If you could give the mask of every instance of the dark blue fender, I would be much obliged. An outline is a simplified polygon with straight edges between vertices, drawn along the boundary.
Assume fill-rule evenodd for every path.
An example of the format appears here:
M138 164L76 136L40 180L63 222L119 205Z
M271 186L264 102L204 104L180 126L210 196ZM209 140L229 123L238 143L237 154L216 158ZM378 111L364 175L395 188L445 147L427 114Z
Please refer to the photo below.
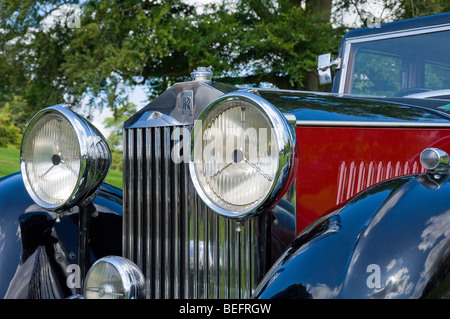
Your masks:
M438 178L431 174L404 177L390 180L375 186L358 195L341 209L315 222L302 232L293 242L264 278L255 293L255 298L446 298L450 298L450 184L448 175L442 175Z
M55 221L55 214L45 210L35 204L26 191L20 173L16 173L0 179L0 298L65 298L79 292L79 275L77 266L79 257L79 208L75 207L72 211L65 214L59 222ZM97 259L107 255L121 255L122 205L122 191L108 184L102 184L93 202L98 212L89 219L89 255L87 263L91 264Z

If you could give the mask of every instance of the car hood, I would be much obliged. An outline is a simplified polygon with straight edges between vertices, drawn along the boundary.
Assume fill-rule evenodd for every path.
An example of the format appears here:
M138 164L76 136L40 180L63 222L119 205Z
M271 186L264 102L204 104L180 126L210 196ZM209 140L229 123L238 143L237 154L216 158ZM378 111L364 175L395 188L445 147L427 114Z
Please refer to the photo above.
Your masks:
M385 98L355 96L313 92L295 91L257 90L258 94L285 113L289 113L295 116L299 123L310 121L334 122L338 121L353 122L398 122L433 123L448 123L450 119L450 113L447 107L450 106L450 101L442 100L431 100L399 98L383 99Z
M125 128L134 127L184 125L191 125L203 109L210 103L224 94L236 91L247 91L260 96L282 112L295 116L297 124L311 125L313 123L324 125L340 122L358 123L362 125L372 123L409 123L439 125L448 125L450 120L450 101L443 100L395 98L387 99L369 97L345 96L329 93L268 89L240 88L218 82L205 83L196 81L175 84L148 104L124 123ZM192 111L188 108L192 106Z

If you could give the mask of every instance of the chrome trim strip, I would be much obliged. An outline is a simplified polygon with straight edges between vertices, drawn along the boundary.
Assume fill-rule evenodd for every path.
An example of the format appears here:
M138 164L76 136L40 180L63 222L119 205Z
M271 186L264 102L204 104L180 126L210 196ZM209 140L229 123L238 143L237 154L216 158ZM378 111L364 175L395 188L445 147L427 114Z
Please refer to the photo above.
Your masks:
M339 80L339 86L338 93L343 94L344 94L345 83L347 75L348 68L348 64L351 48L351 42L347 43L347 41L345 41L343 45L343 56L341 60L341 72Z
M450 23L439 25L434 25L426 27L415 28L411 29L395 31L388 32L380 34L368 35L351 38L347 39L348 43L352 43L365 42L385 39L389 39L408 36L436 32L445 31L450 29Z
M133 194L133 190L127 188L134 186L134 174L130 173L133 171L134 153L133 155L134 144L132 131L127 131L123 133L124 138L124 142L125 146L124 151L124 173L123 177L124 179L123 194L124 206L123 214L124 218L123 227L123 250L124 255L130 256L130 259L134 259L134 233L132 228L134 223L134 215L130 213L134 211L133 200L132 196L127 196Z
M296 123L297 126L321 126L344 127L378 127L401 128L450 128L450 123L432 123L404 122L392 122L370 121L327 121L301 120L297 120Z
M436 90L428 92L425 92L407 95L408 98L435 98L440 96L444 96L450 95L450 89L443 89L441 90Z
M163 271L164 297L165 299L170 298L170 278L172 278L171 255L171 228L172 224L170 216L170 202L171 198L170 194L170 174L169 170L170 152L170 135L168 129L163 129L162 136L163 140L162 151L163 160L161 163L161 170L162 192L161 196L163 216L164 222L161 230L163 233L162 239L163 259L162 267Z

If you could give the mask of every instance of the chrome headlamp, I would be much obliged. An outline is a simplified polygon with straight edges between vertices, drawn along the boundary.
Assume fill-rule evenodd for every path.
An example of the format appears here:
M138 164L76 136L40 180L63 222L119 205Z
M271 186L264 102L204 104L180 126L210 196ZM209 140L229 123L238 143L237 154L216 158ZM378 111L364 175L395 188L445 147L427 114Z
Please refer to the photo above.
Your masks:
M105 178L111 164L111 158L110 151L105 139L99 131L82 117L59 104L42 110L33 117L25 130L20 151L20 162L22 177L28 193L37 204L46 209L54 211L61 211L69 208L79 203L91 195Z
M285 185L292 170L295 154L295 135L292 127L284 116L274 107L265 100L258 96L247 92L235 92L223 96L214 101L202 111L195 123L191 140L191 149L190 172L193 183L199 195L208 206L221 215L233 218L242 218L256 213L276 201Z
M420 155L420 163L425 169L437 172L442 171L448 171L450 163L449 155L445 152L437 148L425 148Z
M107 256L96 261L89 270L86 277L84 291L84 297L87 299L139 299L144 297L145 293L145 281L144 276L138 267L132 262L126 258L115 256Z

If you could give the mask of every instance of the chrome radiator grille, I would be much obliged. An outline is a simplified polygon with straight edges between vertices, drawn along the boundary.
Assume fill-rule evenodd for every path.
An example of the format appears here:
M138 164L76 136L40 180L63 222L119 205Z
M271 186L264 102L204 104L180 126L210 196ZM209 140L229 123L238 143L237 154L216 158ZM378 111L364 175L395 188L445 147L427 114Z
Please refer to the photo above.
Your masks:
M197 195L189 177L188 164L183 162L178 164L171 160L171 151L178 140L172 140L170 135L181 126L130 128L124 129L124 169L123 255L136 263L146 276L146 298L246 298L250 296L267 269L269 262L268 244L270 228L270 214L254 218L241 223L218 215L205 206Z

